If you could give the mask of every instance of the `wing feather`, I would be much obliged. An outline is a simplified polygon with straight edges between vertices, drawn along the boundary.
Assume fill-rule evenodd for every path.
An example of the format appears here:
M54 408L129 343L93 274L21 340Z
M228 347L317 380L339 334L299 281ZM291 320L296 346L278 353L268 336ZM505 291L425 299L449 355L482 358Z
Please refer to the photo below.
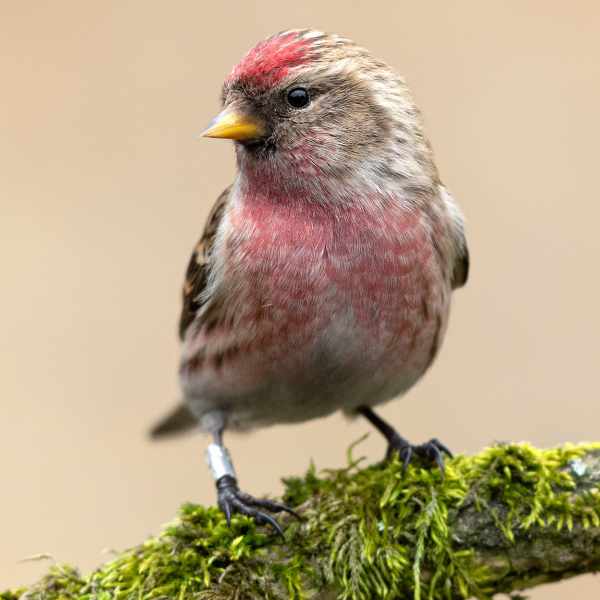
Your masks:
M183 302L179 325L179 338L183 339L189 327L195 320L198 313L205 302L201 296L206 286L210 269L211 256L217 232L227 204L231 187L227 188L218 198L208 217L203 234L195 247L187 267L183 289Z
M451 277L452 289L463 287L468 281L470 261L469 251L466 239L464 225L464 218L461 211L453 197L450 193L444 186L440 186L440 192L449 214L451 218L451 233L455 254Z

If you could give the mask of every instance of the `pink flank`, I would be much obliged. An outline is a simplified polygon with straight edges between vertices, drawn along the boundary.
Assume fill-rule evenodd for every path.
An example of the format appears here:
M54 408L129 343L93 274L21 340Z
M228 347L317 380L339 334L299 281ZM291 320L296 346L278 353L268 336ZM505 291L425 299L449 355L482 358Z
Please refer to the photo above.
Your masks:
M288 75L290 69L304 63L308 57L309 41L298 37L296 33L290 33L268 39L258 44L246 54L242 60L233 70L227 78L227 82L240 82L261 87L269 87L278 83Z

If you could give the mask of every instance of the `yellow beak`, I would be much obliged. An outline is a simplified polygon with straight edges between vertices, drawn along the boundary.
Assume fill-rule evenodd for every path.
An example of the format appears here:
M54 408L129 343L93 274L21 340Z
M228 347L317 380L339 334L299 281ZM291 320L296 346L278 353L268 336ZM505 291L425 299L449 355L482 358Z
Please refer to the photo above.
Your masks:
M201 137L223 138L241 141L246 141L260 138L265 132L264 125L259 121L241 113L235 110L230 107L226 107L219 115L213 119L206 130L201 133Z

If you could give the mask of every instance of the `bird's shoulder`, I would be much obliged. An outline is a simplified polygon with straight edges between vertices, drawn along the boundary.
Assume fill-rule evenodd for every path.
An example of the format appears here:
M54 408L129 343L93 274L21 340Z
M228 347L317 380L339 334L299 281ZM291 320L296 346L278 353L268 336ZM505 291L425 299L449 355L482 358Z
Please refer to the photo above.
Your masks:
M205 302L202 296L206 287L211 267L211 258L217 234L230 198L231 185L221 193L212 208L207 219L203 233L193 251L187 266L182 293L182 309L179 324L179 335L182 340L188 328L194 321Z

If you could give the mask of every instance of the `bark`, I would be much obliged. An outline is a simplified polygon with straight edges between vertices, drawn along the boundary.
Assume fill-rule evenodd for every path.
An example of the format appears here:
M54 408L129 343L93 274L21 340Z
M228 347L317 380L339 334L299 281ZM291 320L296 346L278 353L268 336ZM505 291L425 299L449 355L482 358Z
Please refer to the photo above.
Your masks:
M452 535L459 547L473 549L476 564L485 566L490 572L494 593L520 591L543 584L573 577L580 574L596 572L600 567L600 525L591 523L585 526L580 522L572 521L565 517L567 522L558 530L558 523L526 529L517 527L513 530L514 540L507 539L498 526L495 514L501 519L508 509L501 501L495 500L490 503L489 510L478 510L474 502L468 503L449 519ZM574 504L591 493L596 494L600 483L600 452L592 450L570 464L570 469L574 477L575 485L567 501Z

